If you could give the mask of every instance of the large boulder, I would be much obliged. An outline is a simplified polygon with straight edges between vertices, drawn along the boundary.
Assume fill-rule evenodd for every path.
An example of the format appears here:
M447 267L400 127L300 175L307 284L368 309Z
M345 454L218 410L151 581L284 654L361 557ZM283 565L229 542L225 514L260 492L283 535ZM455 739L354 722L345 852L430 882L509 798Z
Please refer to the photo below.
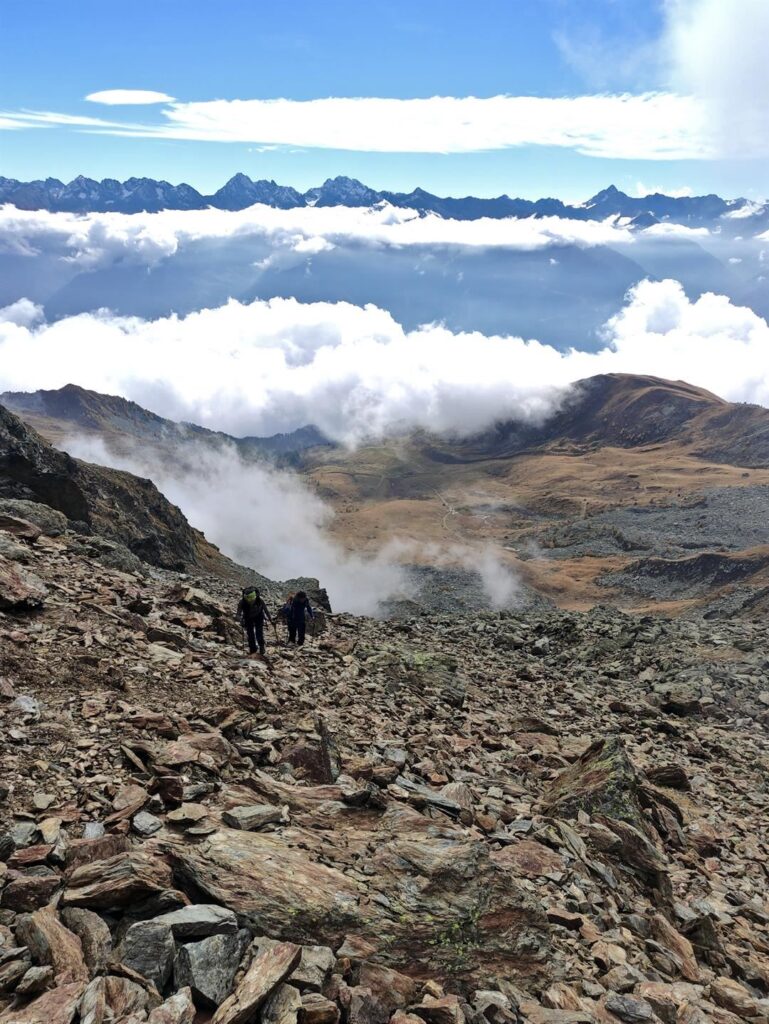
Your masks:
M0 498L0 514L21 518L35 525L41 533L47 536L58 536L67 531L67 518L64 514L45 504L39 502L20 499Z
M450 825L429 819L409 808L393 806L370 832L361 829L357 839L370 864L370 882L366 891L355 878L317 859L330 853L323 838L311 830L287 827L279 834L221 829L196 847L177 842L170 851L179 883L235 911L243 924L274 937L337 948L346 936L357 935L371 944L380 963L427 976L447 975L476 979L502 973L537 974L549 949L548 923L542 906L524 891L510 871L492 860L485 843Z
M570 766L562 771L551 784L543 799L543 809L553 816L568 819L576 819L580 810L592 816L597 814L626 822L645 833L649 829L639 801L640 778L629 758L621 738L617 736L609 736L596 741Z

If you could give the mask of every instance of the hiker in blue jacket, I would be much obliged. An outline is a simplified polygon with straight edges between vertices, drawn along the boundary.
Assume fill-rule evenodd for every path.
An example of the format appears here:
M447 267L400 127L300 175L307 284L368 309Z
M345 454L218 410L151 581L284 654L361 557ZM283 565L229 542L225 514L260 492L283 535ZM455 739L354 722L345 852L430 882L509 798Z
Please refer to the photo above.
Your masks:
M306 617L308 616L314 621L315 615L305 591L298 591L287 603L284 607L289 636L289 643L295 643L300 646L304 644L306 628Z

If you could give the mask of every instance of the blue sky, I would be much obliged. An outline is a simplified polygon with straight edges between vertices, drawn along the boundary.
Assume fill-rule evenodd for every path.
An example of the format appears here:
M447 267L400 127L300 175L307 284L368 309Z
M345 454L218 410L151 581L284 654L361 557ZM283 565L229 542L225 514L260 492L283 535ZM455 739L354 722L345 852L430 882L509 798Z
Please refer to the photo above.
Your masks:
M337 174L350 174L376 187L409 190L418 185L443 194L586 197L611 182L634 194L643 188L762 195L767 191L765 155L750 121L751 142L736 155L722 141L691 125L717 123L720 83L705 66L724 35L722 0L483 0L409 0L254 2L224 0L216 5L196 0L137 0L129 5L82 0L75 6L47 0L5 0L0 7L3 70L0 87L0 163L0 174L25 179L51 175L68 180L80 172L96 178L151 175L213 191L237 170L304 188ZM175 99L154 104L108 104L84 99L107 90L152 90ZM731 49L750 48L756 27L742 17L742 36ZM756 89L737 75L724 80L726 90ZM362 98L354 109L335 101L318 108L311 100ZM253 102L281 98L298 102L277 109ZM732 0L751 14L762 0ZM447 99L424 108L412 102L438 96ZM652 92L658 96L653 107L637 99ZM530 108L521 97L540 97L541 105ZM382 107L371 104L377 99L406 101ZM67 119L99 119L102 123L62 123ZM607 100L594 110L595 97Z

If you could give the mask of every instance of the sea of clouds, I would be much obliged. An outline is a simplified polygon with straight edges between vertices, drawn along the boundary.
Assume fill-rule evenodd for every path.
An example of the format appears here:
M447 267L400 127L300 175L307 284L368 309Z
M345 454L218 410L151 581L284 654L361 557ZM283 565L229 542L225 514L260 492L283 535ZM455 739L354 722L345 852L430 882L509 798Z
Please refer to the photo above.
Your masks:
M601 373L649 374L702 386L727 399L769 405L769 325L758 312L722 294L684 286L674 278L636 280L605 317L592 347L556 345L512 331L457 330L435 320L407 326L392 310L373 303L280 297L206 302L202 281L220 271L225 292L238 266L261 269L294 260L304 279L313 273L313 261L338 249L388 260L409 254L415 281L430 266L448 275L450 291L459 288L455 254L539 253L545 267L557 265L566 246L579 253L657 246L676 267L676 249L719 242L711 232L664 225L633 234L623 223L544 220L454 222L389 208L279 211L256 207L236 214L214 211L128 216L0 212L0 259L19 276L0 315L0 390L53 389L69 383L128 398L161 415L242 436L286 432L312 422L334 441L351 446L417 429L453 436L470 436L506 419L540 424L566 401L574 381ZM514 602L518 586L497 552L462 545L417 552L401 541L369 557L347 553L328 536L331 511L296 476L242 464L234 452L200 453L192 468L165 465L144 453L120 456L79 439L68 445L76 454L147 475L227 554L276 578L315 574L329 587L335 607L371 613L387 598L409 593L401 563L426 554L434 565L458 564L480 569L491 604ZM124 315L90 305L92 279L132 267L138 292L152 296L183 275L203 308L172 315ZM40 291L77 274L84 303L74 314L51 316ZM602 284L591 270L581 302L600 305L592 292ZM756 239L750 251L760 281L764 240ZM203 239L206 247L181 267L173 262ZM532 301L546 306L533 285Z
M39 307L23 299L0 311L0 390L54 389L71 382L94 390L129 398L161 415L240 435L268 435L313 423L330 438L348 445L417 427L444 434L470 435L506 418L540 423L557 408L570 383L600 373L649 374L702 386L729 400L769 404L769 325L753 311L712 293L691 301L677 281L641 282L630 291L625 305L603 328L603 347L596 352L566 351L519 337L453 332L435 323L408 332L385 310L342 303L301 303L291 299L231 303L187 315L148 320L97 311L46 323Z

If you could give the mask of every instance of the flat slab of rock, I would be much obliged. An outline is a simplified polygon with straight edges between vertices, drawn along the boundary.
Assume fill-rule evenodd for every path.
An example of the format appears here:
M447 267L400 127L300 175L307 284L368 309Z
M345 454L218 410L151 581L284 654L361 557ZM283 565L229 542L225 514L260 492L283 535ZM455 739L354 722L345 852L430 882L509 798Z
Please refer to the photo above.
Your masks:
M75 1017L85 986L81 981L59 986L49 991L23 1008L11 1009L0 1015L0 1024L69 1024Z
M238 930L238 921L235 913L230 909L214 904L196 904L171 912L153 919L158 923L168 926L177 940L184 941L220 934L235 934Z
M220 1006L213 1018L213 1024L248 1024L256 1012L277 986L284 982L298 964L301 957L301 947L285 942L275 944L259 953L251 964L235 992Z
M132 850L107 859L86 864L73 871L63 894L63 905L90 907L101 909L125 906L133 902L141 900L172 887L172 873L170 867L159 857Z
M233 910L242 922L257 932L307 945L327 945L337 948L349 934L369 942L389 967L421 971L427 975L445 975L446 969L473 980L512 969L524 975L541 973L548 952L550 928L543 907L517 884L510 870L493 862L486 845L449 823L428 818L400 803L389 808L369 831L362 831L371 868L369 899L361 902L359 883L341 871L318 862L319 834L292 826L280 834L222 829L193 847L178 841L168 850L182 884Z
M249 831L257 830L268 824L279 823L283 816L281 808L265 804L250 805L234 807L224 812L222 816L223 821L232 828Z
M565 864L564 860L559 854L535 840L524 839L492 854L493 859L496 863L509 869L515 875L532 878L563 872Z

